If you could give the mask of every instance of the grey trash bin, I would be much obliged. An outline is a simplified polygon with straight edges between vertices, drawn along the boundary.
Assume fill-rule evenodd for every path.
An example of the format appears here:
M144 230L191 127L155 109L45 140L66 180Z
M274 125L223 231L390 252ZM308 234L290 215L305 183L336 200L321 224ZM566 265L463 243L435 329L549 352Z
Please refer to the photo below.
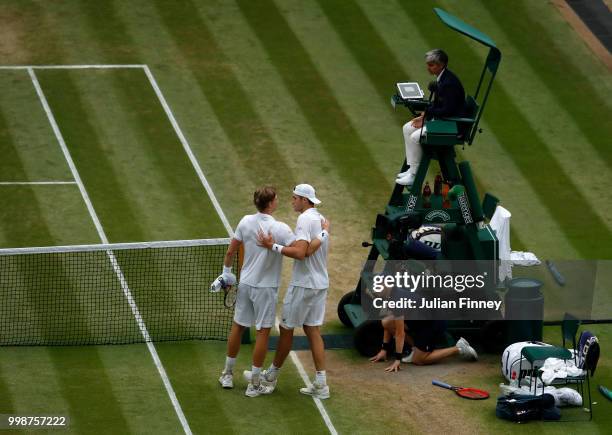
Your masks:
M505 296L505 317L507 320L507 337L508 343L512 343L522 341L541 341L543 332L544 302L544 297L541 291L543 283L537 279L527 278L515 278L510 281L508 285L508 290Z

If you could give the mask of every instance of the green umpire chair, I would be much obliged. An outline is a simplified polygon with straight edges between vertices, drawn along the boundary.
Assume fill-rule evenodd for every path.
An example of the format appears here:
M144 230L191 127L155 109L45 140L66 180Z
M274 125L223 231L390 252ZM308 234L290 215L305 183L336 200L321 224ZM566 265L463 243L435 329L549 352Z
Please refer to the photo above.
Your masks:
M403 196L404 186L400 185L395 186L390 202L391 206L406 206L411 207L418 200L431 160L438 160L444 180L454 185L460 182L461 178L455 159L455 145L471 145L477 133L481 131L478 126L488 99L491 88L501 60L501 52L490 37L477 29L439 8L433 8L435 12L444 24L457 32L466 36L489 48L488 53L478 83L472 95L467 94L465 104L465 117L446 117L425 121L426 133L422 136L420 142L424 152L407 200ZM416 116L418 111L426 110L429 103L425 101L415 100L403 100L400 95L392 96L393 107L397 104L406 106ZM408 168L406 161L400 171L405 172Z

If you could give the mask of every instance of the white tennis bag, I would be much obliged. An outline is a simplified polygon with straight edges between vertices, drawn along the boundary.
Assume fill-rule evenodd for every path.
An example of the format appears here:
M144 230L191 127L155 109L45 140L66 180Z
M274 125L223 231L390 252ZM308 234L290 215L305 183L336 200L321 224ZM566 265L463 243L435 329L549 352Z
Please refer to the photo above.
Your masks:
M501 362L501 367L502 375L509 381L518 380L519 376L519 370L522 370L522 378L530 374L532 368L531 363L522 357L521 351L524 347L531 346L552 346L543 342L531 341L524 341L511 344L503 351Z

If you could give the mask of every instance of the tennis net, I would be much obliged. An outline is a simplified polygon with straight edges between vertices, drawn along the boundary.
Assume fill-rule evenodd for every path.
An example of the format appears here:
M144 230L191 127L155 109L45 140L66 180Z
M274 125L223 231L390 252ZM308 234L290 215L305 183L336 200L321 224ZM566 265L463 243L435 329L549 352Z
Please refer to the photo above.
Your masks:
M229 238L138 243L67 246L35 248L0 249L0 345L63 345L122 344L150 341L205 339L221 340L226 338L231 325L234 310L224 307L223 293L209 293L209 285L220 273Z

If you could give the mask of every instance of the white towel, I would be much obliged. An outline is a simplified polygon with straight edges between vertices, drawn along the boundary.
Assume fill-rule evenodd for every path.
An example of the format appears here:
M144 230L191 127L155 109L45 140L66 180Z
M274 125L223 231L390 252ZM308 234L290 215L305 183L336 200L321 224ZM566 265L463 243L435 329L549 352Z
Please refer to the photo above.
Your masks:
M530 252L512 251L510 255L510 260L513 265L522 266L533 266L541 264L541 262L536 256L536 255Z
M542 368L542 381L547 385L551 384L554 379L564 379L568 377L582 375L583 370L577 367L576 366L573 360L565 360L554 358L547 358Z
M503 207L498 205L490 221L491 228L495 231L499 244L499 259L501 260L499 270L499 279L502 283L506 279L512 279L511 249L510 244L510 223L511 213Z

